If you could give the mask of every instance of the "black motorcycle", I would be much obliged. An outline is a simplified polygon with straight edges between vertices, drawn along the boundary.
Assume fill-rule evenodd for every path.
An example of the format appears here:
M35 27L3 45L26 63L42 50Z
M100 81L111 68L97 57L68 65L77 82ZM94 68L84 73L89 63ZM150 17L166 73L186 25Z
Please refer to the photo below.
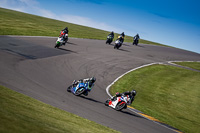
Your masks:
M134 39L133 44L134 45L136 45L137 47L139 40L138 39Z
M109 43L107 44L111 44L111 43L113 40L113 36L112 35L108 35L107 38L106 44Z

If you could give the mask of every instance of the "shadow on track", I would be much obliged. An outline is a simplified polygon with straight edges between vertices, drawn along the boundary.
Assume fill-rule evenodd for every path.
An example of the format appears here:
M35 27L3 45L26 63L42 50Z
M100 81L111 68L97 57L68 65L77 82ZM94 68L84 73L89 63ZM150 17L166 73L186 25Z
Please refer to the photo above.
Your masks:
M110 43L112 44L105 44L109 46L114 46L114 44Z
M76 44L71 42L67 42L67 44L76 45L78 44Z
M140 118L144 118L136 114L128 112L124 110L120 111L119 112L132 116Z
M122 45L130 47L130 44L124 44Z
M56 48L58 49L69 52L76 53L77 53L77 52L69 50L62 48Z
M127 52L131 52L129 51L124 49L120 49L119 47L118 51L119 50ZM111 44L113 43L107 45L112 46L113 46L114 48L115 44ZM130 45L124 44L122 45L130 47Z
M105 104L101 102L91 98L87 97L85 97L81 95L82 96L78 96L87 100L88 100L98 103Z
M146 47L139 45L135 45L138 47L140 47L144 48ZM133 46L134 46L134 45L133 44Z
M131 52L129 51L124 49L120 49L119 47L118 51L119 50L127 52Z

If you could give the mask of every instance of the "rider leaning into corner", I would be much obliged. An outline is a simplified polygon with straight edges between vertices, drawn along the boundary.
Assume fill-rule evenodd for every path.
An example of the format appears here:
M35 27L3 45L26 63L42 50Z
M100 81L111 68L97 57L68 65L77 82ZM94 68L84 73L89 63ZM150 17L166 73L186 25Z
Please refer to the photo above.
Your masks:
M138 32L133 38L135 41L136 39L139 40L140 38Z
M139 42L140 37L138 33L133 37L133 43L134 45L134 41L137 40Z
M124 40L125 35L123 31L120 35L119 37L118 35L118 40L122 42L123 44Z
M127 104L129 105L132 104L133 100L134 102L134 97L135 97L137 92L134 90L130 91L128 91L121 93L117 92L115 96L111 98L113 99L110 100L114 101L117 100L117 97L124 96L126 96L130 98L128 102L127 100Z
M67 39L65 35L68 34L69 30L68 31L68 27L66 27L62 30L61 31L59 37L62 37L63 35L64 41Z
M88 94L88 92L89 91L90 92L93 87L96 80L96 78L94 77L90 78L89 78L78 80L79 81L74 80L72 85L73 85L74 88L76 86L80 83L78 82L82 82L87 83L88 81L88 84L87 89L89 90L85 92L87 93L85 93L83 94L87 96Z
M107 36L112 36L110 37L114 38L114 32L113 31Z

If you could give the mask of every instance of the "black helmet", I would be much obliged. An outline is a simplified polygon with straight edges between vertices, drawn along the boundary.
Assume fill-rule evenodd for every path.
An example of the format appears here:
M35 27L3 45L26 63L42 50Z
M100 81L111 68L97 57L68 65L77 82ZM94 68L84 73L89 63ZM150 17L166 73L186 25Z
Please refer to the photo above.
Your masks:
M93 77L89 80L93 83L97 80L95 79L97 78Z
M131 93L132 96L135 96L137 92L134 90L132 90Z

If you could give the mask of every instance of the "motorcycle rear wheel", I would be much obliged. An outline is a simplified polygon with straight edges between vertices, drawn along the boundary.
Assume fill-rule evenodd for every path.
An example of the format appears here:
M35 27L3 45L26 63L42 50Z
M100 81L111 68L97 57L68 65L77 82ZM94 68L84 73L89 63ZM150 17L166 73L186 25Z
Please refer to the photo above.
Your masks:
M68 92L71 92L72 85L70 85L67 89Z
M104 106L108 106L109 105L109 101L111 100L106 100L104 104L106 105Z
M65 41L66 44L68 41L68 36Z

